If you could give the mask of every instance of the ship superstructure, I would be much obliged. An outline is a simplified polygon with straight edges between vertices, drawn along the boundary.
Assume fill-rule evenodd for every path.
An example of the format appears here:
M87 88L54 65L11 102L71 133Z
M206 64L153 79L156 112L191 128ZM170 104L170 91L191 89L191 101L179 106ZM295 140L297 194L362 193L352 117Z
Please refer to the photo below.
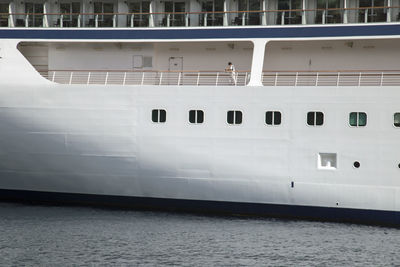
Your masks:
M0 188L3 199L17 199L159 208L208 212L238 213L400 225L400 138L400 67L400 30L398 1L216 1L92 1L0 2ZM234 71L227 69L228 61L234 64Z

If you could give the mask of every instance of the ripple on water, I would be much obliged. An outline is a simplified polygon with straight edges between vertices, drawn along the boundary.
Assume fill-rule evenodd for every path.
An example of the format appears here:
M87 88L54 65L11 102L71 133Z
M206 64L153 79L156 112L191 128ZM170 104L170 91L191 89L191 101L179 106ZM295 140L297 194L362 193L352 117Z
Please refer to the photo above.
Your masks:
M284 220L258 218L218 217L156 212L147 212L69 207L34 206L4 203L0 203L0 256L2 265L115 265L128 266L132 265L149 266L286 266L290 265L305 266L315 265L326 266L383 266L400 264L400 234L398 229L358 225Z

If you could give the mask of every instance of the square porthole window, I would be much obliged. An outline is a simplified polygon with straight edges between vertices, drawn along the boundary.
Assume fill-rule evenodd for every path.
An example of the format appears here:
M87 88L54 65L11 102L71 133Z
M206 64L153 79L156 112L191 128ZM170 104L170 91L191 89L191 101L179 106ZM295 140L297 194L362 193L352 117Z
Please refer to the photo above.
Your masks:
M232 110L227 112L227 123L233 125L243 124L242 123L242 118L243 116L241 111Z
M268 125L280 125L281 123L281 116L282 116L280 111L267 111L265 114L265 123Z
M152 121L156 123L165 123L166 121L166 110L162 109L153 109L152 112Z
M337 168L337 154L335 153L318 153L318 169L325 170L336 170Z
M395 128L396 127L399 128L400 126L400 113L394 113L394 120L393 124Z
M311 126L319 126L323 125L324 121L324 114L322 112L318 111L312 111L307 113L307 124Z
M349 125L353 127L363 127L367 125L367 114L364 112L351 112L349 115Z
M190 110L189 113L189 122L193 124L200 124L204 122L204 112L201 110Z

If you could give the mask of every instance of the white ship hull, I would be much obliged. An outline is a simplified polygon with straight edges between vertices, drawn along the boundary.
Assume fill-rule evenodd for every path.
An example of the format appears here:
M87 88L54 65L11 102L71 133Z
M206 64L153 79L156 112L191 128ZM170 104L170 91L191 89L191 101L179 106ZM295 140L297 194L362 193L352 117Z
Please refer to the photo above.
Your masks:
M20 54L16 53L1 64L0 113L0 188L5 199L48 198L76 202L71 193L93 203L100 196L116 197L122 205L180 208L208 211L231 212L294 217L375 223L400 224L400 185L398 165L400 161L400 140L390 121L400 102L400 92L397 87L351 86L332 87L316 86L305 87L225 86L179 86L62 85L49 82L36 73ZM353 110L361 110L369 114L367 127L361 132L343 123ZM281 127L266 127L263 123L265 107L274 110L285 110ZM327 124L318 128L305 126L304 119L309 110L323 110ZM322 153L337 154L337 168L333 170L318 168L318 156ZM187 121L187 110L202 109L206 117L204 125L190 125ZM232 126L226 123L226 110L241 110L244 115L244 124ZM168 109L168 121L163 125L151 122L151 109ZM3 41L2 52L14 49L16 42ZM361 162L361 168L353 168L353 161ZM205 204L194 204L190 201L198 201ZM61 194L60 198L54 197L54 193Z

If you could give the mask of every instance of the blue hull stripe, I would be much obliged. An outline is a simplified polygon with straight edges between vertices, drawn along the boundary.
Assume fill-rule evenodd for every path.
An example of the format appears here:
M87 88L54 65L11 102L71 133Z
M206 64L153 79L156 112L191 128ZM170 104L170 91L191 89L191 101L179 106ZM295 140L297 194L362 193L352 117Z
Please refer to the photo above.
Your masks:
M383 225L396 227L400 227L400 212L338 208L317 207L269 204L228 202L192 200L151 198L139 197L115 196L63 193L11 190L6 190L2 189L0 192L0 199L4 201L11 201L37 203L68 204L73 205L83 205L109 207L128 208L189 212L212 214L235 214L265 216L283 218L294 218L312 220L340 222L348 222L364 224Z
M6 29L0 29L0 38L23 39L83 39L87 40L94 39L126 39L124 40L135 39L223 39L230 38L234 39L253 38L299 38L322 37L345 37L368 36L379 36L400 35L400 24L393 24L387 25L383 24L381 25L366 25L336 26L304 27L300 26L296 27L277 27L269 28L265 27L245 28L228 28L224 29L218 28L203 28L161 29L71 29Z

